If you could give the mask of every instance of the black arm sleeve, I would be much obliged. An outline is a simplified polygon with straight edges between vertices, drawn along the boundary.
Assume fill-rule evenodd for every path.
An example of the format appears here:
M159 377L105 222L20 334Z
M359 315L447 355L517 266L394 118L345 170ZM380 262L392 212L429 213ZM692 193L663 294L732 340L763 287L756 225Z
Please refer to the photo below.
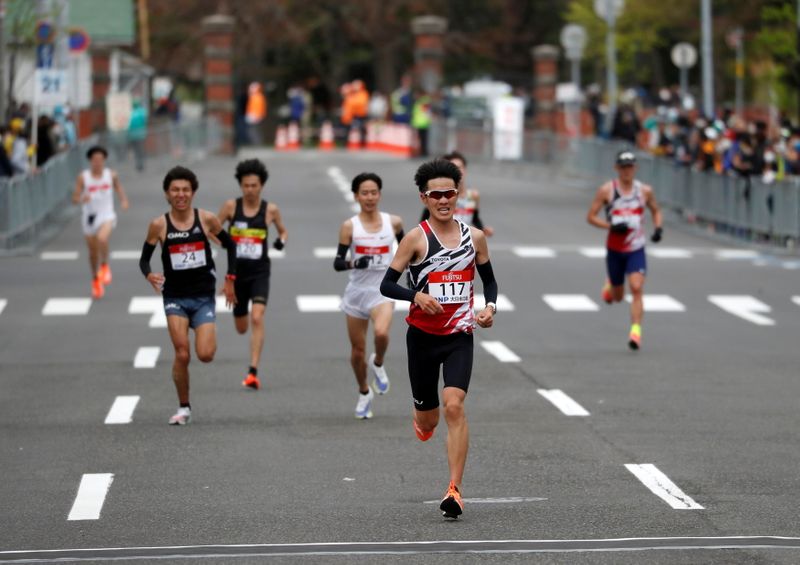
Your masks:
M145 241L142 250L139 262L139 268L142 273L146 278L151 272L150 261L152 256L155 249L155 245L150 244Z
M343 271L349 269L353 267L345 260L346 256L349 249L349 246L345 244L339 243L333 265L336 271Z
M479 215L479 209L476 209L473 215L473 218L472 225L477 228L482 230L484 229L484 225Z
M403 238L405 234L404 229L403 231L402 227L398 233L396 233L396 240L399 244Z
M420 222L424 221L430 218L430 212L427 207L423 210L421 217Z
M215 235L227 252L228 264L227 274L236 275L236 243L229 237L231 236L224 229Z
M483 283L484 291L484 296L486 303L496 303L498 295L498 286L494 275L492 266L490 261L485 262L487 263L477 265L477 270Z
M413 303L416 292L402 286L397 282L402 274L390 267L387 270L380 287L381 294L389 298L400 300L404 300Z

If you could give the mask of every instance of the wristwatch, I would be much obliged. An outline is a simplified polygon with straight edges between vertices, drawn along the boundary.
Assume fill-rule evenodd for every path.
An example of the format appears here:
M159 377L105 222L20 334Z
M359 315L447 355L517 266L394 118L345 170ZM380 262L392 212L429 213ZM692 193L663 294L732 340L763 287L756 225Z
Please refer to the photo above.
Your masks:
M486 302L486 307L488 307L492 309L493 316L494 315L495 315L497 311L497 309L496 304L492 302L488 302L487 304Z

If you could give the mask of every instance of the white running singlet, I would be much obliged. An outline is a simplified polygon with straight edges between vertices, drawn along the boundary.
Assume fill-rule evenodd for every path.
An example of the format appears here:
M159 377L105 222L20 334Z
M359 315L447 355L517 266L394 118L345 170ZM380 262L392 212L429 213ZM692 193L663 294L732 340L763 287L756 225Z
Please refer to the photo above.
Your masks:
M645 210L645 199L641 188L641 184L638 180L634 180L630 194L624 195L620 192L618 182L613 180L613 193L611 202L606 207L606 215L610 225L625 224L628 229L627 233L619 233L609 232L606 245L609 250L626 253L636 251L644 247L646 242L646 235L644 230Z
M114 210L113 187L113 178L111 169L105 167L100 177L96 178L92 176L91 172L88 168L82 172L83 182L83 196L89 195L90 200L82 206L83 229L85 234L92 235L106 222L117 220Z
M352 269L349 274L350 282L355 285L362 286L373 286L379 288L384 275L393 257L393 246L395 235L389 214L381 212L381 229L375 233L366 231L358 215L353 216L351 220L353 227L352 240L350 248L350 255L353 262L364 256L370 257L370 262L367 269Z

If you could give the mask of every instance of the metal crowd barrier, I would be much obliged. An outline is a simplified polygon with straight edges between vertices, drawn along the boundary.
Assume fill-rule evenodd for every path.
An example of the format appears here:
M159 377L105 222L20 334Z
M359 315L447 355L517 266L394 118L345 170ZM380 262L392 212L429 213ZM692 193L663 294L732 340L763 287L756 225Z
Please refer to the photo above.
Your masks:
M74 210L69 201L78 173L86 167L85 152L89 146L98 143L106 145L110 152L109 165L116 166L125 159L129 149L126 137L111 133L102 133L81 141L75 146L51 158L36 173L0 179L0 254L19 254L32 252L40 242L66 221ZM148 158L196 159L219 148L221 143L221 133L218 123L210 118L198 121L178 124L162 124L150 128L145 143L145 153Z
M713 172L702 172L678 165L671 159L653 156L643 151L637 151L639 168L637 177L647 184L651 184L662 207L674 211L688 221L714 226L716 231L751 240L767 241L781 245L794 245L800 237L800 179L793 178L770 184L765 183L757 176L746 179L732 173L723 175ZM571 139L548 132L527 130L522 137L522 153L520 162L544 164L564 172L588 177L598 184L614 176L613 164L618 151L630 148L630 144L596 138ZM467 158L485 161L494 159L493 134L490 127L470 127L458 126L452 121L436 121L431 136L431 154L439 154L458 148Z

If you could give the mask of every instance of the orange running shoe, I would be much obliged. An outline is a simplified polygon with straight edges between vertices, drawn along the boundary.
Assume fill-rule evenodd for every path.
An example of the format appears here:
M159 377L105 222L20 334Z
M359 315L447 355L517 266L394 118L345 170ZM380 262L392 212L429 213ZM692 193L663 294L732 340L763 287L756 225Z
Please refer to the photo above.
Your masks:
M641 328L640 324L633 324L630 331L629 336L629 348L634 351L640 349L641 343Z
M607 279L604 285L601 290L601 296L602 300L608 304L612 304L613 300L612 291L612 287L610 281Z
M416 435L420 441L424 442L429 440L433 436L434 430L427 431L423 431L418 425L416 421L412 418L413 425Z
M104 295L104 287L99 277L95 277L92 282L92 299L101 299Z
M463 513L463 503L461 494L455 483L451 481L449 484L448 489L440 505L440 509L442 512L444 517L456 519L460 515Z
M112 273L107 263L101 265L99 270L98 275L103 285L107 286L111 284L112 280Z
M252 374L247 374L247 376L242 382L242 386L251 388L255 390L260 390L260 382L257 376Z

